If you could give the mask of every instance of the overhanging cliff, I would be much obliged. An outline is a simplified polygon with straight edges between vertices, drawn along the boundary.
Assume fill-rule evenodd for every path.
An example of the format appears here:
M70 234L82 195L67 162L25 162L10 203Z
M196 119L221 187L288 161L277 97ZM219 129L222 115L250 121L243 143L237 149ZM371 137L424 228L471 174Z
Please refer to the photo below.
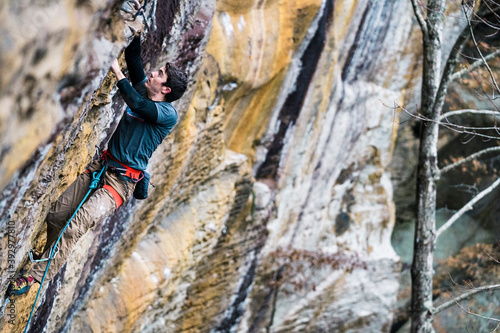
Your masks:
M411 9L406 2L381 1L299 0L292 1L180 0L149 2L146 13L158 29L149 32L143 43L145 65L151 69L167 60L178 62L190 76L189 92L176 104L181 120L155 153L149 166L155 186L146 202L131 200L81 240L65 266L45 288L32 323L32 332L279 332L389 331L397 289L398 259L389 243L394 219L391 181L386 170L391 160L396 130L393 111L382 103L403 102L406 89L413 87L413 72L419 65L410 41L419 39L413 28ZM0 84L0 163L2 252L0 290L6 291L9 277L26 262L26 254L32 245L40 247L45 243L44 219L51 204L88 164L97 148L104 148L125 107L108 72L112 60L120 55L132 36L128 24L138 30L143 23L127 21L119 1L34 2L27 0L1 3ZM15 298L15 318L3 317L3 332L22 332L37 290L33 287L28 295Z

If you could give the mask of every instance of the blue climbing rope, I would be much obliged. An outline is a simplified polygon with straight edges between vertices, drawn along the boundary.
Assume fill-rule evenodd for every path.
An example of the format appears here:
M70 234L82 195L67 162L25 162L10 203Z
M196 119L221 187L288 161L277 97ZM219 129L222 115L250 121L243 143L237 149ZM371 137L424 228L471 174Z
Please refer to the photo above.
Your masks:
M53 259L55 255L59 250L57 245L61 238L64 232L78 211L84 203L87 198L90 194L92 190L97 188L99 184L100 179L102 175L107 169L107 164L104 165L100 172L93 172L93 178L89 187L89 190L77 208L60 233L58 238L52 247L45 271L42 279L40 282L40 286L35 299L34 304L27 322L24 332L25 333L27 332L32 316L35 309L36 305L40 292L52 259Z

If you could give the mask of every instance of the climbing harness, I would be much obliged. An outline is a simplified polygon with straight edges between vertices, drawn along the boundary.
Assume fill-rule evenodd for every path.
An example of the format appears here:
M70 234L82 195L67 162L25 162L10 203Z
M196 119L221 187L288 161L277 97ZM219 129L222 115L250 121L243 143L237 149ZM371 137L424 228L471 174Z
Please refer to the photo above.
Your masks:
M141 181L144 176L144 171L134 169L122 163L117 159L113 156L111 154L107 149L102 155L101 158L109 167L110 171L120 174L122 176L127 177L135 183Z
M58 238L52 247L50 253L49 258L43 259L34 259L31 250L30 253L30 261L35 262L48 261L42 280L40 282L40 286L35 299L34 304L27 322L24 332L25 333L27 332L32 316L34 312L39 295L42 289L42 286L49 268L51 262L59 250L58 244L62 236L62 235L69 225L92 191L93 190L98 188L101 177L107 168L107 164L104 164L100 172L93 172L93 178L89 187L89 190L77 208L60 233Z
M150 184L154 187L156 186L150 181L151 175L145 171L133 169L126 165L120 162L119 160L112 156L110 152L107 150L101 155L101 159L108 165L110 171L118 174L127 178L136 184L133 195L137 200L143 200L147 198L148 194L148 188ZM122 203L121 198L115 190L111 188L112 189L108 189L115 199L118 208Z

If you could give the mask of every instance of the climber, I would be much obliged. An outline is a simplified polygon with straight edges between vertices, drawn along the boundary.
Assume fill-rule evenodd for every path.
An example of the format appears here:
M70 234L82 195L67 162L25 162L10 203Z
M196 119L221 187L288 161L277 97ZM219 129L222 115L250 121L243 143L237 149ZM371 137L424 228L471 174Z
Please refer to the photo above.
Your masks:
M101 179L102 187L92 190L91 195L75 215L61 237L57 250L48 269L46 279L51 280L63 265L80 237L113 212L133 195L137 197L133 190L149 178L145 171L152 154L178 121L178 113L171 103L181 97L187 88L187 77L179 68L169 63L146 76L141 59L140 36L136 36L125 50L125 58L131 82L124 76L116 59L111 66L111 70L118 80L117 86L127 106L119 124L108 143L108 149L99 160L90 163L86 171L73 182L58 199L50 210L46 219L47 225L47 241L43 252L32 251L32 257L37 260L46 259L50 256L52 246L70 218L88 191L93 173L101 169L105 163L107 168ZM31 269L10 283L9 294L20 295L26 293L35 282L40 283L47 265L47 261L34 262Z

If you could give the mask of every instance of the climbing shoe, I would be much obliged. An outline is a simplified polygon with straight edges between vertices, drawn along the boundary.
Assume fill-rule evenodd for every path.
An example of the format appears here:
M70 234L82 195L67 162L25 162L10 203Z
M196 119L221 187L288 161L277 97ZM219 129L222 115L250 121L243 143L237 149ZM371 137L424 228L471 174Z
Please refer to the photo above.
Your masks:
M16 296L24 294L28 292L31 286L35 281L35 280L32 276L28 275L22 275L10 283L7 292L8 295L16 295Z

